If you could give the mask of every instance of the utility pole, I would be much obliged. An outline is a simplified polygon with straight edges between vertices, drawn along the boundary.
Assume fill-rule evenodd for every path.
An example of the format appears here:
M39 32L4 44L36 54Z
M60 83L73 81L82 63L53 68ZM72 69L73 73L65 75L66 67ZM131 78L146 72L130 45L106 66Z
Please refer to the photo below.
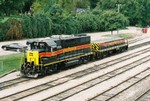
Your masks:
M121 4L116 4L118 8L118 13L120 13L120 8Z
M118 8L117 12L120 13L120 8L121 4L116 4L116 5ZM117 34L119 34L119 30L117 28Z

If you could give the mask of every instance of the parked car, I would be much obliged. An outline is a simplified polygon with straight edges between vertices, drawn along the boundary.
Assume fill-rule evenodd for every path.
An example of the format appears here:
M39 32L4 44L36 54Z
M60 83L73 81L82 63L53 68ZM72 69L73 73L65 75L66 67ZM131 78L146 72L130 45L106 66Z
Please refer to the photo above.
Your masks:
M1 48L5 50L11 50L19 52L24 52L22 51L27 50L27 46L23 45L19 43L10 43L12 44L5 45L4 44Z

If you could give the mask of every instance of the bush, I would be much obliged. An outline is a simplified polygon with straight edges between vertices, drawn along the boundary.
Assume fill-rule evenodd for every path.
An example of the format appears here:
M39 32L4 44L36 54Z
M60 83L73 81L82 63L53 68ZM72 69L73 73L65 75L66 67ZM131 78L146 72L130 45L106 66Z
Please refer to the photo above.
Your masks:
M10 21L10 27L6 33L6 37L8 40L21 39L22 37L22 23L19 21L15 19L11 19L7 21Z
M98 30L98 25L97 21L98 23L97 19L98 20L96 16L93 14L89 12L84 13L80 14L77 16L77 18L78 20L81 28L80 29L82 33L85 32L93 32Z
M52 22L50 18L49 18L45 15L36 15L32 16L24 16L22 22L23 20L23 33L24 37L29 38L33 38L40 37L49 36L51 34L51 30Z
M63 34L75 34L79 33L79 22L78 21L74 16L70 15L69 16L65 16L63 19L64 24L65 28L63 32Z
M0 23L0 41L7 40L19 39L26 38L33 38L50 36L53 34L76 34L88 32L104 31L108 31L108 30L112 31L117 29L127 27L125 26L129 23L128 22L127 18L123 15L114 11L110 10L106 11L102 11L98 9L96 9L91 12L92 11L88 11L78 14L77 16L69 14L69 15L64 13L62 9L62 8L57 5L55 5L45 14L47 15L39 14L31 16L26 15L22 16L14 17L16 18L11 17L4 22L5 23Z
M26 38L32 38L33 37L32 32L32 26L33 28L31 21L31 17L29 16L24 16L22 17L23 27L23 37Z
M0 26L0 41L9 40L19 39L22 38L22 22L20 20L12 18L8 18L5 22L2 23L1 21Z

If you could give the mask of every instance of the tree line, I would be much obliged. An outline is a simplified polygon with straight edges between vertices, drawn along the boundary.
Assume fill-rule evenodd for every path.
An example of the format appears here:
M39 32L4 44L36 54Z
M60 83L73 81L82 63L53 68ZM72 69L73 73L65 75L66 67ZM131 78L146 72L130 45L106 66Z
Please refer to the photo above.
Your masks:
M148 13L150 9L149 5L150 1L148 0L127 0L129 1L123 0L20 0L8 0L0 0L0 41L27 38L32 38L50 36L54 34L76 34L89 32L106 31L111 31L124 28L128 25L141 26L146 26L150 21L150 14Z

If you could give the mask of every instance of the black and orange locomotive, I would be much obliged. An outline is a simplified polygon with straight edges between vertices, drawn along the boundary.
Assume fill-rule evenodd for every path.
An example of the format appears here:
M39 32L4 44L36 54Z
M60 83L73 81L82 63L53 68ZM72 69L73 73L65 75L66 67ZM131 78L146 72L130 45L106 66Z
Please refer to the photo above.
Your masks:
M36 77L40 75L46 75L61 69L68 67L72 65L86 63L91 60L96 59L100 59L107 56L120 52L126 51L128 48L128 42L126 39L115 37L106 37L101 39L94 42L91 42L91 40L90 36L83 35L79 35L73 36L74 35L66 36L62 36L64 35L59 36L55 35L57 36L52 36L51 38L39 41L34 41L30 43L30 50L26 51L26 57L24 58L24 62L22 65L21 70L21 74L26 77Z

